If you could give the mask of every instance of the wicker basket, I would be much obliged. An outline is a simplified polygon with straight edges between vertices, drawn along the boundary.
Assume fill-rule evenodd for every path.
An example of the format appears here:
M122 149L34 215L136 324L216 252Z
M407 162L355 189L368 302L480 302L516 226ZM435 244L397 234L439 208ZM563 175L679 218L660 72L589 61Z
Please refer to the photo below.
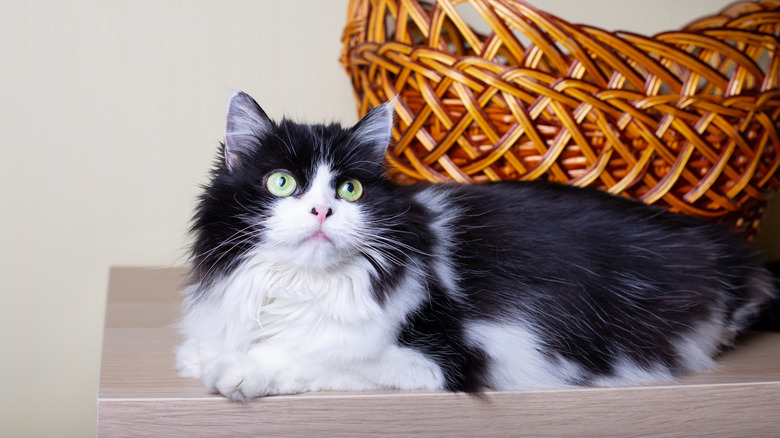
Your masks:
M581 186L591 186L698 217L722 221L753 234L767 200L779 185L780 133L780 0L739 3L713 16L695 22L678 32L666 32L651 38L625 32L612 33L586 25L574 25L516 0L440 0L432 4L410 0L350 0L341 61L351 77L361 116L380 103L399 95L394 143L386 156L398 181L456 181L466 183L514 179L543 179ZM485 27L481 33L473 28L475 18Z

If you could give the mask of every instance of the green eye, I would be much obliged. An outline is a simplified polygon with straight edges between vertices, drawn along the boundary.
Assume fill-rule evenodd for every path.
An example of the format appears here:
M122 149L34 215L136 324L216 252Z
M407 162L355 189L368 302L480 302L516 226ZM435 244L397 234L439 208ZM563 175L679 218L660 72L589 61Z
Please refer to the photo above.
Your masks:
M269 191L274 195L280 197L287 197L295 193L297 188L297 183L294 177L286 171L278 171L271 174L267 179L266 185Z
M353 202L357 201L361 197L363 193L363 189L362 185L358 180L354 179L349 180L345 181L337 188L337 193L340 198L345 200L349 202Z

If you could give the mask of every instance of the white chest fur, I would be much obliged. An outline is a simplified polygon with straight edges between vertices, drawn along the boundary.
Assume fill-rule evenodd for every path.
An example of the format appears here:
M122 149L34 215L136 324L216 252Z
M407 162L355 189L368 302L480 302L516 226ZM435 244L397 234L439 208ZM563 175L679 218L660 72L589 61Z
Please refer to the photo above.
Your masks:
M327 272L297 269L254 258L254 263L246 264L214 287L209 298L189 307L182 322L182 329L188 339L178 350L178 367L183 376L203 378L209 388L234 398L247 398L259 395L323 389L364 389L405 386L405 382L415 387L438 388L444 380L437 366L417 352L395 344L397 332L405 316L417 306L423 297L416 274L408 274L396 293L380 306L371 293L371 270L360 263L347 263ZM236 393L236 384L243 381L256 384Z
M246 351L252 343L287 340L296 337L322 336L322 331L331 332L338 326L344 326L345 330L350 330L357 326L370 326L382 322L383 310L371 295L370 271L356 263L346 264L328 272L312 269L291 268L285 264L253 257L251 263L246 263L229 276L213 286L206 299L191 306L185 317L185 325L189 316L197 321L191 321L201 327L184 327L199 332L201 338L209 338L232 349Z

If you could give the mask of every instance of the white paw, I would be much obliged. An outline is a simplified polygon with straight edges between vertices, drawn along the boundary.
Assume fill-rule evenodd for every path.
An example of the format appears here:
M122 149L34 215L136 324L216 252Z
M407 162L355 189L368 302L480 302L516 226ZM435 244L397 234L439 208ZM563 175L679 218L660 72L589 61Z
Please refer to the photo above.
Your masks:
M176 368L180 377L187 378L200 378L201 374L201 367L199 362L190 358L178 356L177 359Z
M244 353L235 352L220 355L208 365L204 371L203 381L208 391L221 394L226 397L231 399L245 402L251 399L267 395L268 381L259 366L254 360Z
M205 365L212 361L217 354L217 350L204 343L195 341L190 339L178 346L176 350L176 368L180 377L191 378L201 378Z
M377 382L386 387L408 390L423 389L442 389L444 385L444 376L440 367L435 363L417 351L409 348L392 347L386 350L374 373L378 377Z

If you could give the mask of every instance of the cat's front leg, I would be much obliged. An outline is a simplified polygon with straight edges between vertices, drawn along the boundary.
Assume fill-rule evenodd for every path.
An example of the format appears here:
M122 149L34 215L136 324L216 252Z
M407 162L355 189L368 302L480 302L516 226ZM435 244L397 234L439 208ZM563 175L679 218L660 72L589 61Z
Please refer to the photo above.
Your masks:
M440 366L418 351L411 348L395 345L389 345L384 349L376 360L365 362L359 369L365 378L375 383L378 388L410 390L428 390L443 389L445 385L445 379Z
M270 371L265 375L269 378L265 395L299 393L309 391L329 390L334 391L354 391L396 389L408 390L443 389L445 380L440 366L418 351L411 348L390 344L365 357L353 352L343 351L339 354L310 354L299 357L280 345L265 345L259 344L250 349L249 355L264 369Z
M421 390L444 389L445 380L441 368L429 358L413 349L392 345L387 347L376 356L355 361L350 359L342 363L334 363L325 358L295 358L285 349L277 346L257 345L249 349L248 353L236 352L222 353L205 368L203 378L206 389L234 400L244 401L269 395L290 394L320 390L351 391L386 389Z
M312 374L317 372L313 367L301 367L301 361L290 356L286 350L272 346L256 345L249 349L247 353L235 351L222 353L213 360L204 370L203 381L208 391L221 394L231 399L245 402L250 399L271 395L299 393L315 389L312 385Z
M193 339L188 339L176 348L176 368L180 377L191 378L200 378L203 374L203 370L218 354L219 350L208 343Z
M402 389L400 390L432 390L443 389L445 385L445 380L441 367L429 358L413 349L396 345L388 345L372 355L361 359L334 363L326 367L317 367L318 372L307 374L310 379L308 384L309 388L319 390L348 391Z
M263 396L268 393L269 379L257 363L246 353L235 351L220 354L204 368L202 379L207 391L214 393L219 393L228 398L239 401L245 402L251 399Z

